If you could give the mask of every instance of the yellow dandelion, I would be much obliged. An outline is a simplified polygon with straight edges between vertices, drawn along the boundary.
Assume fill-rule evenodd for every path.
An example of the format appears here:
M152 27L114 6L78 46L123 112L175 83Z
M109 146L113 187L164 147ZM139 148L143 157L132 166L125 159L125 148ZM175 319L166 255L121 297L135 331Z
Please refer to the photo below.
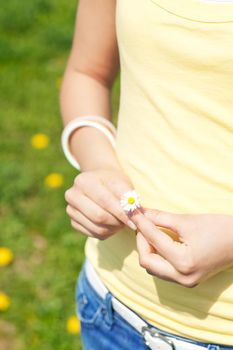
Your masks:
M4 266L8 265L12 262L13 258L13 252L8 248L4 247L0 247L0 266Z
M60 89L62 82L62 78L60 77L56 79L55 84L58 89Z
M67 325L66 326L68 333L73 334L79 334L80 332L80 322L78 318L74 315L75 316L71 316L67 321Z
M49 143L49 137L46 135L42 133L38 133L34 135L33 135L31 139L31 143L34 148L37 149L43 149L47 147Z
M9 296L2 292L0 292L0 311L6 311L9 307L11 303Z
M64 182L64 180L63 175L62 175L58 173L52 173L46 176L44 181L46 186L50 187L51 188L57 188L62 186Z

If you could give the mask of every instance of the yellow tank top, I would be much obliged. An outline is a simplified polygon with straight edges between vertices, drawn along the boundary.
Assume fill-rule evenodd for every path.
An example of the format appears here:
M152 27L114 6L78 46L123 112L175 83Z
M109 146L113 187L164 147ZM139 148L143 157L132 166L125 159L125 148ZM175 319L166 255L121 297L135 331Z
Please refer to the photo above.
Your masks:
M121 80L120 103L118 119L116 152L123 169L131 179L136 190L141 196L143 206L178 213L219 213L233 215L233 3L226 3L190 0L117 0L116 9L116 25L121 67ZM151 276L139 265L134 232L126 227L104 242L89 238L86 243L85 252L106 285L114 295L152 324L172 333L202 341L233 345L233 267L221 272L194 288L189 288Z

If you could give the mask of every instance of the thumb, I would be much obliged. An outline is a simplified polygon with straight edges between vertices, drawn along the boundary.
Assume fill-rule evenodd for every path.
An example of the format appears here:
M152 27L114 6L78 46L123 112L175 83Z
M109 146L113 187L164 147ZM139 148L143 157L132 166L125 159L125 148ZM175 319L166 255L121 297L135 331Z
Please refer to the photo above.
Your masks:
M154 223L155 225L167 228L177 233L179 233L179 231L181 223L181 218L182 214L177 214L160 210L156 209L144 208L144 215Z

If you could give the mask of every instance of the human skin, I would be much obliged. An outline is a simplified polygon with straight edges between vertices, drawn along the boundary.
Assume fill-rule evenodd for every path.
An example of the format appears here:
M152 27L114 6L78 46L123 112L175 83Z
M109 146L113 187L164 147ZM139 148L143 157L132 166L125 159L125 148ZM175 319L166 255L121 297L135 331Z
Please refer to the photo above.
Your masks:
M223 270L233 265L233 215L211 214L177 214L144 207L142 211L137 209L130 217L133 222L137 225L137 245L140 265L147 270L148 273L163 279L181 284L186 287L194 287L203 281ZM178 238L178 241L161 230L162 227L170 230L174 232Z
M232 264L233 240L233 217L229 216L209 214L191 215L158 213L158 209L148 208L144 214L139 213L130 219L138 226L137 243L140 263L148 272L166 280L170 280L188 287L193 287L203 280ZM111 111L110 98L112 86L119 68L119 57L115 29L115 0L80 0L78 8L73 42L63 79L60 97L61 114L64 126L71 120L79 116L88 114L101 115L111 121ZM66 211L70 218L72 227L80 233L99 239L105 239L114 234L125 225L129 225L129 218L119 205L119 199L123 193L134 188L132 182L124 172L119 163L116 153L106 136L94 128L85 126L74 132L71 137L71 150L80 165L81 173L76 176L73 184L65 193L65 199L67 203ZM157 229L156 225L173 228L184 241L180 243L171 241L170 237ZM155 255L155 246L158 251Z
M63 78L60 95L60 109L64 126L74 118L84 115L100 115L111 121L111 111L110 96L113 83L119 68L119 58L115 30L115 0L80 0L78 5L73 43ZM70 218L72 227L80 233L100 239L104 239L114 234L125 225L131 228L136 229L129 221L128 217L121 207L119 201L122 194L127 191L133 189L133 185L121 167L114 149L105 135L93 127L85 126L72 133L70 140L70 147L72 153L80 165L81 173L76 176L72 186L64 192L67 203L66 211Z

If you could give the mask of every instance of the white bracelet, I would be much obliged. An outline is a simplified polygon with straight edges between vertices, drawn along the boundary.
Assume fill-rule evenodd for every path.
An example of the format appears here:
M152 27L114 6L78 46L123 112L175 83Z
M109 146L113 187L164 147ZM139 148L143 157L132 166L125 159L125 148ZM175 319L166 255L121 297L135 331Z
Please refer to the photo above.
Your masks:
M116 143L115 142L115 137L113 137L112 133L104 126L97 122L96 121L88 120L87 116L84 117L78 117L72 120L67 124L63 130L61 137L61 142L63 151L67 159L70 163L70 164L76 168L76 169L81 170L79 164L72 154L70 150L69 140L71 135L74 130L83 126L91 126L96 128L105 134L105 135L109 140L114 148L115 148ZM97 120L97 117L104 119L103 121L109 122L105 118L98 116L92 116L93 119ZM114 128L114 135L116 132L116 128L112 125Z
M90 120L99 121L104 124L108 127L109 127L113 134L116 135L117 130L111 121L102 116L96 115L84 115L86 116L81 116L74 119L70 122L73 122L73 120L77 120L79 121L86 120Z

